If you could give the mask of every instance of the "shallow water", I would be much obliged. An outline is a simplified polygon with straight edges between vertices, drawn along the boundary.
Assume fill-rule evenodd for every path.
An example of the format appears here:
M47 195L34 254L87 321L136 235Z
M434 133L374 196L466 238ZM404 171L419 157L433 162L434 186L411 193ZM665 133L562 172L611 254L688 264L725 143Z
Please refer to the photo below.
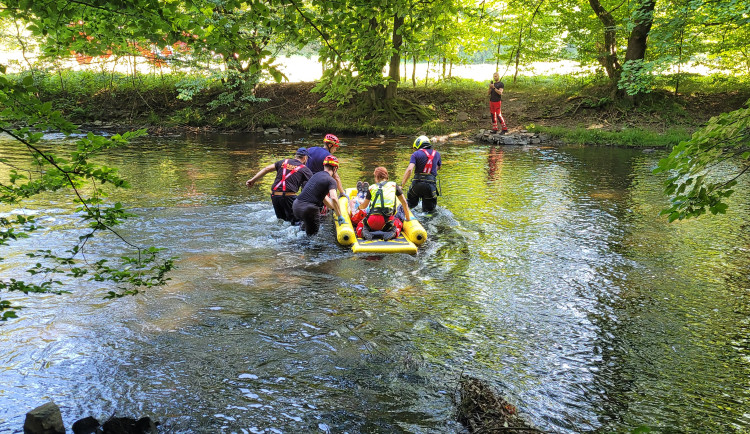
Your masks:
M26 306L16 320L0 325L0 432L19 432L27 411L51 398L61 407L67 427L84 416L153 416L167 432L458 432L452 401L459 376L466 373L488 381L522 409L537 426L552 432L625 431L644 425L679 432L729 432L750 428L749 345L750 190L746 179L732 201L728 215L670 224L656 214L666 201L660 194L661 179L650 174L662 154L629 149L582 147L498 147L462 142L440 144L444 164L438 212L421 218L430 238L417 255L359 256L337 245L330 221L311 240L275 218L268 196L272 175L250 190L243 182L264 166L318 139L299 137L283 140L247 135L219 135L147 140L118 151L109 159L134 186L117 197L138 215L119 230L136 244L166 247L179 258L170 284L135 297L103 301L108 286L86 281L71 284L72 295L2 294ZM343 182L349 187L382 164L399 180L408 162L410 139L378 140L346 136L340 152ZM38 213L46 226L61 229L62 233L41 232L0 252L2 277L23 276L27 262L20 247L67 249L79 233L71 226L72 212L59 198L51 197L13 212L32 213L43 204L51 209ZM102 235L88 248L90 257L117 256L127 251L112 235ZM23 164L20 147L0 140L0 153L15 164ZM8 168L0 165L0 180L5 181Z

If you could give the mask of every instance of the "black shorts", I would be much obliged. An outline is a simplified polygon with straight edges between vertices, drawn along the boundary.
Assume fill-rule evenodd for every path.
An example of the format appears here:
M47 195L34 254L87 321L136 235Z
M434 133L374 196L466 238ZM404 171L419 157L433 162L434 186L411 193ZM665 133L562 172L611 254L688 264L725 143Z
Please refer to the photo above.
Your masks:
M271 195L271 199L274 210L277 218L285 220L295 224L300 221L294 217L292 207L297 195L289 195L285 196L279 195Z
M310 236L315 235L319 230L320 226L321 208L314 204L307 202L302 202L298 200L295 200L292 207L294 217L302 221L307 235Z
M435 181L414 179L407 193L407 203L410 209L416 207L422 200L422 209L426 212L430 212L436 209L438 193Z

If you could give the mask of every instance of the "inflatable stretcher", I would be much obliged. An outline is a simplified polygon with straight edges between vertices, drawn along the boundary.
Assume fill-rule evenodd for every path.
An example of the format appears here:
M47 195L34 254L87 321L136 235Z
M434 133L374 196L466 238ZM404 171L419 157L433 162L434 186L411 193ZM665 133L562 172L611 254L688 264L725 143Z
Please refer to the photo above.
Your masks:
M372 240L368 240L356 237L355 227L353 227L349 213L349 201L345 196L339 199L339 206L344 212L345 223L339 224L333 212L338 244L346 246L352 246L353 253L401 253L416 254L418 246L421 246L427 240L427 234L419 221L410 213L410 221L404 222L402 232L398 237L388 241L376 238ZM351 197L356 196L357 190L353 188L349 188L346 193ZM371 232L377 236L379 232Z

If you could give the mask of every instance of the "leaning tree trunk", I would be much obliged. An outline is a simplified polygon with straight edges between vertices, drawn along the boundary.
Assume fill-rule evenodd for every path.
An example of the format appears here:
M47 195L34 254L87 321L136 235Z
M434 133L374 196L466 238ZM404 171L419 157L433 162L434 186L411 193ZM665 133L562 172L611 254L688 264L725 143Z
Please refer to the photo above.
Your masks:
M523 30L520 30L519 33L518 44L517 48L515 52L515 70L513 80L514 84L516 82L519 70L520 54L521 47L522 41L522 34Z
M519 72L519 68L520 54L522 47L522 39L523 27L519 31L518 45L516 51L515 71L513 81L515 84ZM542 5L545 0L540 0L535 9L529 21L528 28L529 26L529 38L531 37L531 33L533 22Z
M634 60L641 60L645 58L647 44L647 40L653 21L653 14L655 7L655 0L644 0L638 10L636 24L631 33L629 38L625 57L625 61Z
M400 80L399 72L400 62L400 53L403 42L403 38L399 29L404 25L404 17L394 13L394 21L392 37L392 42L394 50L390 60L389 69L389 82L386 88L385 99L394 99L396 96L398 84Z

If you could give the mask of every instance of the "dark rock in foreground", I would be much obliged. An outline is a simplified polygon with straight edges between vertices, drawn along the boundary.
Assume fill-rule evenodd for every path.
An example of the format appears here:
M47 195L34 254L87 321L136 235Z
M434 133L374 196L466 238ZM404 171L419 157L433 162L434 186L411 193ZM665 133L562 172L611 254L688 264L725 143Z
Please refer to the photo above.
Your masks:
M121 418L115 418L113 417L104 423L103 428L103 434L156 434L157 432L156 424L151 419L147 417L142 418L136 421L135 419L125 417Z
M65 434L65 429L59 407L55 403L51 401L32 410L27 413L24 425L24 434Z
M73 424L72 429L74 434L92 434L102 432L98 428L101 426L98 420L90 416L83 419L77 421Z
M148 417L144 417L138 420L126 417L112 417L102 425L93 417L86 417L75 422L72 427L73 434L157 434L157 424ZM49 402L34 409L27 413L24 425L24 434L65 434L66 432L59 407L53 402Z

